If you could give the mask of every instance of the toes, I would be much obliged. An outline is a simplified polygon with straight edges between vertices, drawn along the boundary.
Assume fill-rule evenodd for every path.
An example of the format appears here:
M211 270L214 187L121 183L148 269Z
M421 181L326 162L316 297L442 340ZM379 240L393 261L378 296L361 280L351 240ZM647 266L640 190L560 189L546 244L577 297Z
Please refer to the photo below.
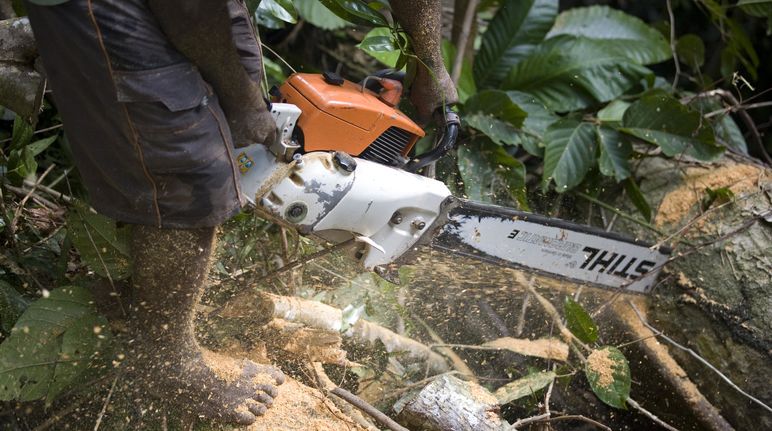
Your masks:
M254 416L260 416L264 415L268 407L270 407L254 401L249 400L245 403L248 409Z
M278 388L272 385L257 385L257 389L272 398L273 398L277 397L279 393Z
M270 367L269 371L268 369L268 374L270 374L274 379L277 385L280 385L284 383L286 378L283 372L277 368Z
M247 405L247 411L242 411L239 409L233 412L233 416L230 421L239 425L250 425L256 421L258 415L252 411L252 409Z
M258 401L266 407L269 408L271 407L274 401L274 398L266 393L260 393L254 397L253 398Z

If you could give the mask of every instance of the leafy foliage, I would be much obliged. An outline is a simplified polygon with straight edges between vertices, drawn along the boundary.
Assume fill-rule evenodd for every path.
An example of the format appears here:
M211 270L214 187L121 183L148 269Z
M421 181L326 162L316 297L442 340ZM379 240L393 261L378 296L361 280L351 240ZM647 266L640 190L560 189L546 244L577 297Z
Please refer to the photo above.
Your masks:
M598 340L599 333L598 328L592 318L580 304L569 297L567 297L564 304L564 309L566 321L566 325L573 335L585 343L592 343Z
M606 346L595 350L588 357L585 366L585 374L592 390L604 403L616 408L625 409L627 400L630 394L631 380L629 365L626 358L616 347Z
M90 295L84 288L73 286L66 286L53 290L49 294L30 305L17 321L10 336L0 346L0 400L12 400L27 401L43 399L49 402L57 395L74 383L79 382L100 357L104 357L104 349L109 343L110 337L105 319L94 312Z
M82 259L93 271L102 276L118 280L127 278L130 274L129 261L128 234L128 227L117 228L115 221L101 215L90 212L82 206L76 206L71 211L67 220L69 238L78 251Z
M540 371L533 372L521 378L507 384L496 390L495 395L499 403L503 405L527 396L529 396L546 387L557 377L554 371Z

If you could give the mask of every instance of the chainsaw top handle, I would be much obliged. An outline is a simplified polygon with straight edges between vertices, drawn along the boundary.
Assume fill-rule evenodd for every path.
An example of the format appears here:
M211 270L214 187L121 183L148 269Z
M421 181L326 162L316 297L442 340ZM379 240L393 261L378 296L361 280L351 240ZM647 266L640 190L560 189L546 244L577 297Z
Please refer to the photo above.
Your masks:
M442 134L438 143L433 149L412 158L410 162L406 165L404 169L409 172L416 172L422 168L438 160L444 156L451 150L455 148L458 136L460 121L458 114L448 105L444 105L435 112L435 119L439 125L444 125Z

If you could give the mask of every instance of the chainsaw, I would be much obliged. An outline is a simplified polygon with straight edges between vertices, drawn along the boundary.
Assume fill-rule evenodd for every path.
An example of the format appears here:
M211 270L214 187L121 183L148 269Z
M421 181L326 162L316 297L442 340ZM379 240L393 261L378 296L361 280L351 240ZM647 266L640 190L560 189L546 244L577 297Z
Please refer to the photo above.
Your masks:
M271 111L279 132L276 141L268 145L253 145L239 149L235 155L242 191L251 205L261 214L303 234L316 236L333 243L354 241L350 254L362 267L388 278L400 264L411 263L413 254L427 247L496 264L598 287L644 293L652 290L661 267L668 261L669 250L589 226L504 207L454 197L442 182L416 174L418 170L436 161L455 147L460 122L457 114L445 108L437 144L431 151L410 157L411 150L425 131L397 108L402 89L401 81L381 75L372 76L357 84L332 73L316 74L296 73L272 91Z

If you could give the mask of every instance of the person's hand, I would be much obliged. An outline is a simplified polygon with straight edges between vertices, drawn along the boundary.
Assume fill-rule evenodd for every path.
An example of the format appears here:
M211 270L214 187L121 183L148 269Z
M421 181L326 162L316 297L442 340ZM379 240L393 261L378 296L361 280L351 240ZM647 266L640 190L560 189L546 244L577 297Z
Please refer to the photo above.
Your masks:
M410 90L410 100L416 108L419 122L424 124L431 120L433 112L444 104L449 105L457 103L458 98L456 89L448 73L444 67L435 68L433 74L424 66L419 64L418 69Z
M236 106L232 106L228 108L224 107L229 124L234 144L237 148L247 146L256 143L263 144L269 146L275 141L278 131L275 122L264 101L259 87L256 83L252 83L245 96L246 103Z

